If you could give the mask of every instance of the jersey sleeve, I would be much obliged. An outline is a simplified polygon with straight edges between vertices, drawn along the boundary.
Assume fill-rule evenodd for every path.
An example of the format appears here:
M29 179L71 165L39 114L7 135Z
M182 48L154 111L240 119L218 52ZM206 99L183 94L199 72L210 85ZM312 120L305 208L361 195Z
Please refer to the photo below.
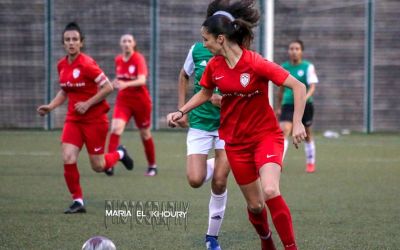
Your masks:
M275 85L281 86L287 78L289 76L289 72L279 65L273 62L269 61L265 59L260 56L258 56L258 57L255 61L255 68L257 73L263 77L267 79L272 81Z
M187 75L190 76L193 74L195 66L193 58L193 50L194 46L193 44L189 51L187 55L186 59L184 63L183 68Z
M138 60L137 65L137 69L138 75L143 75L147 77L148 74L148 70L147 66L146 61L143 55L140 54L137 58Z
M310 84L314 83L314 84L319 82L318 79L315 68L313 64L311 64L308 66L307 73L307 83Z
M91 61L86 64L85 71L85 75L90 79L97 83L100 86L104 85L108 79L107 78L103 71L100 68L95 61Z
M207 65L204 71L200 81L199 83L200 85L201 86L207 89L215 89L216 87L216 86L214 82L212 77L213 73L212 66L212 58Z

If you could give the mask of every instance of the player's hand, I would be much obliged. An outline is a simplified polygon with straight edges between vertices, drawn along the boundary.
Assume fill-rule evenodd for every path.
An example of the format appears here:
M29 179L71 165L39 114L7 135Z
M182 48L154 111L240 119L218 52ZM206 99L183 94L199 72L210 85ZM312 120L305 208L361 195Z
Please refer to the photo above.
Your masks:
M277 108L275 111L276 116L279 117L281 116L281 108Z
M296 149L298 148L298 144L299 144L306 139L307 135L305 129L305 128L301 121L299 122L294 122L293 125L292 135L293 139L293 144L295 145Z
M181 112L177 111L178 112L169 113L167 116L167 123L169 127L174 128L178 126L179 125L178 123L178 119L179 121L183 117Z
M119 80L118 79L114 79L112 82L112 86L116 89L119 89L120 85L119 87Z
M49 113L52 109L51 109L50 105L42 105L38 107L37 110L37 111L40 116L44 116Z
M90 107L90 105L86 102L77 102L74 107L75 107L75 111L79 113L80 114L85 114Z
M211 102L214 106L221 107L222 96L218 94L213 94L211 98L210 99Z
M188 126L188 115L184 115L182 118L177 121L178 126L182 128L187 128Z
M125 89L125 88L129 87L127 82L123 81L118 81L118 87L119 85L118 89L121 90Z

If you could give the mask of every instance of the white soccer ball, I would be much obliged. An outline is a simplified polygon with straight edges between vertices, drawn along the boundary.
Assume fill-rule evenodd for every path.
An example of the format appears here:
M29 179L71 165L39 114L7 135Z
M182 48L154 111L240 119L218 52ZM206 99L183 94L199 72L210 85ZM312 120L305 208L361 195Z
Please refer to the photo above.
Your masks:
M101 236L94 236L86 241L83 245L82 248L82 250L116 250L116 246L114 244L111 240L105 237Z

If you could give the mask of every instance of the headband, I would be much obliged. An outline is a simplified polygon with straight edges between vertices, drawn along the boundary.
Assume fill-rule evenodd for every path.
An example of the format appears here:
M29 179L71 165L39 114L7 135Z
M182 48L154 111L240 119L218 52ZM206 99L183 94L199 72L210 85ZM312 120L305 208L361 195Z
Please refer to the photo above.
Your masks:
M218 15L222 15L226 17L231 21L233 22L235 19L229 12L223 11L218 11L214 13L213 16Z

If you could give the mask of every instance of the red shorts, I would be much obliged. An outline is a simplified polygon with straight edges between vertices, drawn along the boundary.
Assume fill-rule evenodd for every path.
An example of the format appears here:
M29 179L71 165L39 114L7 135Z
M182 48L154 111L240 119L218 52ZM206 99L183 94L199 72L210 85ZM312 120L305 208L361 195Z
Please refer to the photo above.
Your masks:
M276 163L282 167L282 160L284 148L284 141L283 134L279 133L268 136L259 142L246 144L230 144L226 143L225 148L227 156L229 162L236 181L239 185L245 185L251 183L259 178L259 169L267 163Z
M69 122L65 122L61 138L62 143L66 143L73 144L81 149L84 143L89 154L99 155L97 154L104 154L104 150L108 131L108 122L90 123Z
M138 101L128 102L117 101L114 108L113 119L121 119L128 123L131 117L133 117L137 128L142 129L149 128L151 125L151 115L152 107L150 99L146 99L148 98Z

